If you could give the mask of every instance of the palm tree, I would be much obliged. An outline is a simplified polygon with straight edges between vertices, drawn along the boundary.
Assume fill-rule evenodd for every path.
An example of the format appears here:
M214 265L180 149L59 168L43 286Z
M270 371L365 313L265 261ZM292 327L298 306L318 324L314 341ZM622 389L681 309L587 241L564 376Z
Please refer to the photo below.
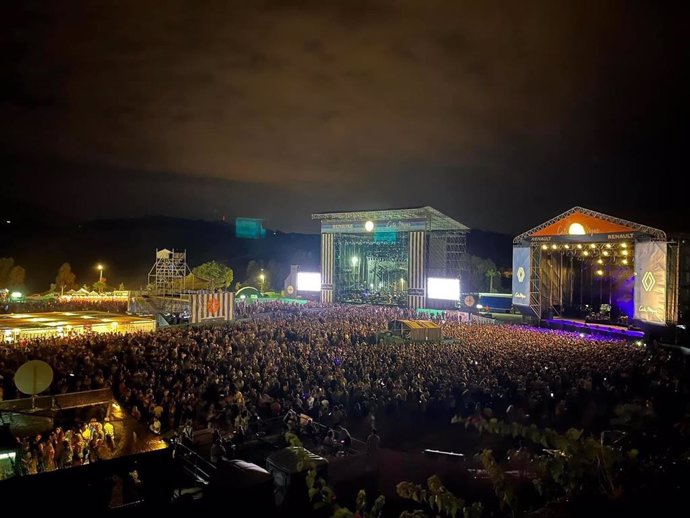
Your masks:
M499 275L499 272L493 267L486 271L485 275L488 277L490 281L489 292L492 293L494 292L493 285L493 278Z

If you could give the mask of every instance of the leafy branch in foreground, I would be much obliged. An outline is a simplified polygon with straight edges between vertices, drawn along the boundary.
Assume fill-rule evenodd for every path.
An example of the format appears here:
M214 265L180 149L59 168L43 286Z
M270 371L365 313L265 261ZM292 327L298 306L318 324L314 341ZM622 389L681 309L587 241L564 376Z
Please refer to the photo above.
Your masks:
M315 510L324 509L329 509L333 518L381 518L386 498L380 494L369 508L367 497L365 490L359 490L356 498L355 512L337 503L334 492L323 477L318 476L315 463L296 435L288 431L285 435L286 440L290 446L294 447L298 460L296 467L298 471L307 470L306 483L310 500L313 504ZM397 494L403 498L427 504L432 511L453 518L457 518L460 511L463 518L480 518L484 506L479 502L475 502L470 506L466 506L464 500L456 496L445 488L440 479L435 475L427 479L427 489L411 482L400 482L396 487ZM402 511L399 518L430 518L424 510Z
M535 425L525 425L500 421L495 418L487 419L478 415L466 419L456 416L452 422L457 423L464 423L466 428L473 427L482 432L522 439L529 443L536 451L532 453L525 451L520 452L530 469L522 475L529 475L540 495L548 500L564 497L571 497L586 493L591 494L603 494L618 499L623 493L622 475L637 462L638 452L635 448L628 451L607 445L600 440L584 435L582 430L572 428L561 434L549 428L541 430ZM495 475L497 466L492 453L489 451L482 454L482 461L493 481L497 495L502 503L511 507L516 504L503 477L490 475L492 469Z
M454 518L458 517L458 512L462 512L463 518L477 518L481 515L483 508L481 502L476 502L469 506L465 506L465 501L446 489L438 476L434 475L427 479L427 490L420 485L410 482L401 482L397 484L396 491L399 496L406 499L410 499L418 503L426 503L432 510ZM428 516L423 510L415 510L413 511L404 511L399 518L427 518Z

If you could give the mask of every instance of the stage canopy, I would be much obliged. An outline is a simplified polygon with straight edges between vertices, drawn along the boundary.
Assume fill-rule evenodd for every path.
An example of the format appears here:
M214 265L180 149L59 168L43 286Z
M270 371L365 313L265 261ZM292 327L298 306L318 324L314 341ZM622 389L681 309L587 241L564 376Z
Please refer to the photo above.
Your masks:
M517 245L536 241L543 242L555 241L561 238L567 241L613 240L636 239L666 240L666 234L661 230L622 219L577 206L515 237L513 242Z
M370 232L363 226L367 221L378 222L386 222L386 226L399 230L454 231L469 231L469 228L430 206L423 207L394 209L361 211L333 212L312 214L312 219L322 221L322 231L334 232L339 226L333 226L333 222L363 222L361 229L350 225L345 227L347 232ZM400 228L400 223L406 222L410 223L416 219L425 224L420 228Z

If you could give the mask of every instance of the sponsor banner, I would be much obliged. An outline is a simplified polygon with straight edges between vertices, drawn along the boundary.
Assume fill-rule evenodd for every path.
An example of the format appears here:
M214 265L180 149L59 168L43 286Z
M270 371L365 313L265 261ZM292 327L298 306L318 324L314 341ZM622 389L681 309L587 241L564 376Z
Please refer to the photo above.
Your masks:
M414 220L376 221L373 222L373 227L370 231L365 227L367 220L346 222L339 221L337 222L321 221L321 233L374 233L372 234L382 233L386 235L397 232L401 232L422 231L426 230L426 220L422 219Z
M532 236L526 239L525 241L536 243L581 243L627 241L632 241L644 236L645 235L633 232L622 232L620 233L599 234L585 235L577 235L539 236Z
M514 305L529 306L530 300L530 246L522 247L514 246L513 251L512 302Z
M667 244L663 242L644 242L635 244L635 253L634 318L643 322L665 325L666 321L666 311L667 261Z
M215 319L232 320L234 317L234 293L225 291L215 292L202 291L194 293L190 295L190 323L197 323L204 320Z

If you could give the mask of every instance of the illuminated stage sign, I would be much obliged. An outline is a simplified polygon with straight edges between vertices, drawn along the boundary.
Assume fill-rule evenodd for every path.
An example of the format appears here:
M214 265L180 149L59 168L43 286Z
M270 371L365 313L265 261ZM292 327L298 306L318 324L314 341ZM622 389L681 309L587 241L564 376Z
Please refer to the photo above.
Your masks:
M553 242L564 243L584 243L608 241L628 241L633 240L643 235L635 232L631 232L627 233L600 234L582 235L566 235L568 234L549 236L533 236L527 239L532 242L547 243Z
M620 223L604 219L578 211L561 218L533 233L529 236L533 239L545 236L566 236L583 238L589 235L601 235L630 234L634 233L634 229ZM618 239L627 239L625 238L615 238Z
M321 233L373 233L376 238L377 233L389 236L397 232L404 232L421 231L426 230L426 221L422 219L418 220L405 220L377 221L373 222L374 225L372 230L367 230L366 226L367 220L347 222L339 221L338 222L322 221L321 228Z
M513 272L512 283L513 305L529 306L530 300L530 247L513 247Z

